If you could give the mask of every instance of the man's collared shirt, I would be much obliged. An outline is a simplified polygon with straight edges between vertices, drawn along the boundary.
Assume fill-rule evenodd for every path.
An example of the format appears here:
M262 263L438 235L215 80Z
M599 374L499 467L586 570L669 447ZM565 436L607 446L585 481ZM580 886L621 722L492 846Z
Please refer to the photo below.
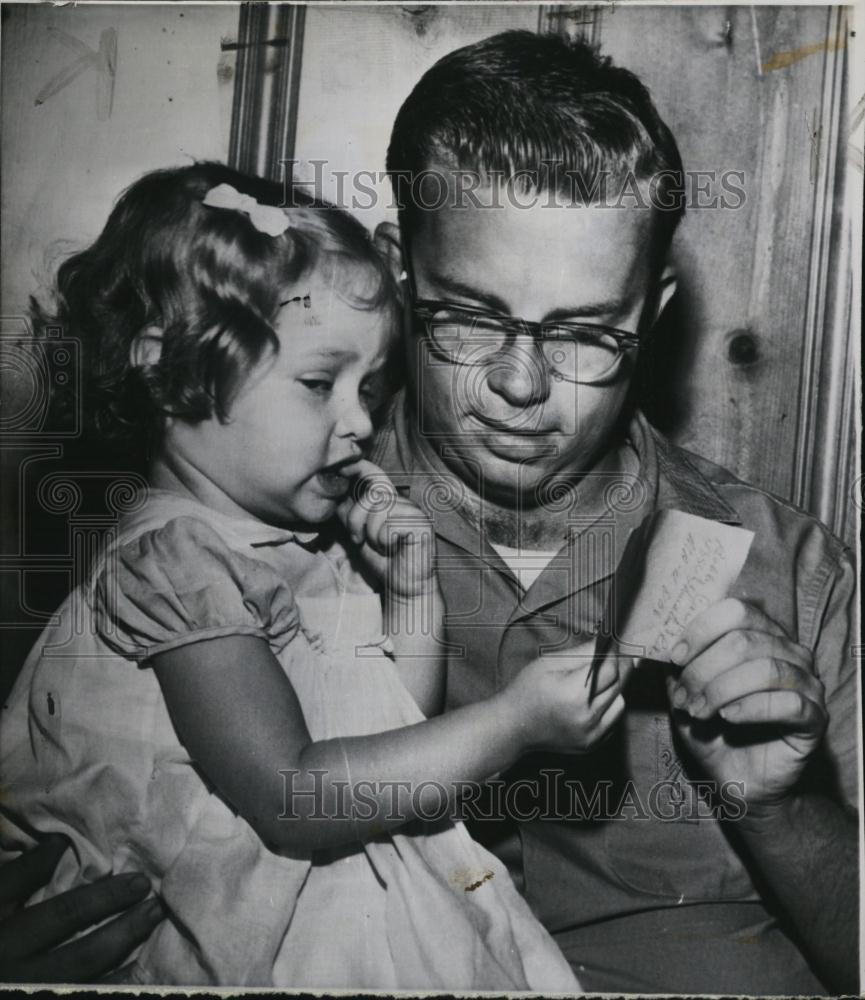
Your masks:
M670 972L659 987L650 976L627 972L629 962L640 968L638 940L646 940L652 966L662 966L657 933L673 935L703 920L711 927L697 948L707 951L705 971L721 979L685 979L683 988L706 991L788 992L820 990L798 953L770 920L746 867L716 816L733 819L743 806L742 791L734 786L708 793L686 769L673 734L662 668L652 664L633 673L626 692L626 713L614 732L589 755L535 754L523 759L487 797L465 807L471 831L504 859L538 916L559 938L587 989L676 989ZM431 468L412 444L404 398L400 394L378 439L373 459L434 520L437 542L437 564L446 607L443 639L448 643L447 708L478 701L500 690L526 664L541 654L586 655L602 623L614 576L630 532L658 509L672 509L749 528L756 537L732 595L754 603L814 654L815 671L825 686L830 720L823 757L823 779L854 805L857 797L857 696L850 615L855 584L851 555L816 519L736 478L719 467L669 444L638 412L631 421L627 443L639 460L638 476L613 475L605 491L605 509L587 519L574 504L567 541L527 590L459 505L465 488L457 476ZM746 932L764 942L757 965L741 960L742 979L729 975L727 949ZM635 923L630 945L614 941L623 931L601 926L612 918ZM580 961L581 938L592 943ZM718 969L710 957L717 943ZM608 968L602 946L610 947Z

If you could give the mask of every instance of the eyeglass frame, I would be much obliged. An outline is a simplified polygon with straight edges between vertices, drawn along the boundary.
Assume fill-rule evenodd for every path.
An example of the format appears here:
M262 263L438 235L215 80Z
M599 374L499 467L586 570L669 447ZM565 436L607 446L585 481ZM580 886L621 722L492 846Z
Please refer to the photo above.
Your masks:
M615 371L629 350L638 349L646 339L637 334L601 324L561 321L532 321L447 300L418 298L408 248L403 245L403 256L405 267L402 276L407 286L409 298L408 305L412 318L423 323L429 340L434 350L450 363L466 367L481 367L490 363L487 359L480 361L458 361L437 341L430 316L433 312L448 309L480 319L490 319L501 325L505 333L528 333L538 346L563 338L548 338L543 335L544 328L550 326L569 331L610 336L616 343L616 354L609 367L596 377L588 380L569 377L556 370L541 348L540 353L548 370L557 378L572 384L600 384Z

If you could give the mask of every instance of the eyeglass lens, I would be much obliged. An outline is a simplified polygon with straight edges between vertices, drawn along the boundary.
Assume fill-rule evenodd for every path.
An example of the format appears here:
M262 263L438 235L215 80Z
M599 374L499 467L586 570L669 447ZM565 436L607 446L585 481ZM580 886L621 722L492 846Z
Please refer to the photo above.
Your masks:
M620 355L620 350L615 338L602 332L587 330L583 332L546 323L542 328L541 349L550 371L570 381L583 381L601 378L615 365ZM462 314L447 310L439 310L432 315L429 322L430 330L437 348L457 365L488 365L504 348L515 332L515 328L498 322L495 318Z

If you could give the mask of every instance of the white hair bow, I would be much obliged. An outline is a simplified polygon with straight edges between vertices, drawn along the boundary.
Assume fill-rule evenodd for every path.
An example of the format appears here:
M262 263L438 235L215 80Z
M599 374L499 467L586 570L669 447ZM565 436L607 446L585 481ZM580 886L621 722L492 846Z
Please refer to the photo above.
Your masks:
M283 234L289 227L289 219L282 209L276 206L262 205L252 196L240 193L231 184L223 183L209 190L203 200L203 204L212 207L234 210L248 215L251 223L257 230L273 237Z

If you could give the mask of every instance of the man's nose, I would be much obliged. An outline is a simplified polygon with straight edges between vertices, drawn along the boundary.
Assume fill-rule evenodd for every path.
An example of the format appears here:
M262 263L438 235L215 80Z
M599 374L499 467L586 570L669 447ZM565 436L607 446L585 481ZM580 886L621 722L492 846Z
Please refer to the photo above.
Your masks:
M522 407L543 402L549 394L550 377L538 346L529 334L520 334L513 338L503 350L489 363L486 380L490 389L513 407Z

